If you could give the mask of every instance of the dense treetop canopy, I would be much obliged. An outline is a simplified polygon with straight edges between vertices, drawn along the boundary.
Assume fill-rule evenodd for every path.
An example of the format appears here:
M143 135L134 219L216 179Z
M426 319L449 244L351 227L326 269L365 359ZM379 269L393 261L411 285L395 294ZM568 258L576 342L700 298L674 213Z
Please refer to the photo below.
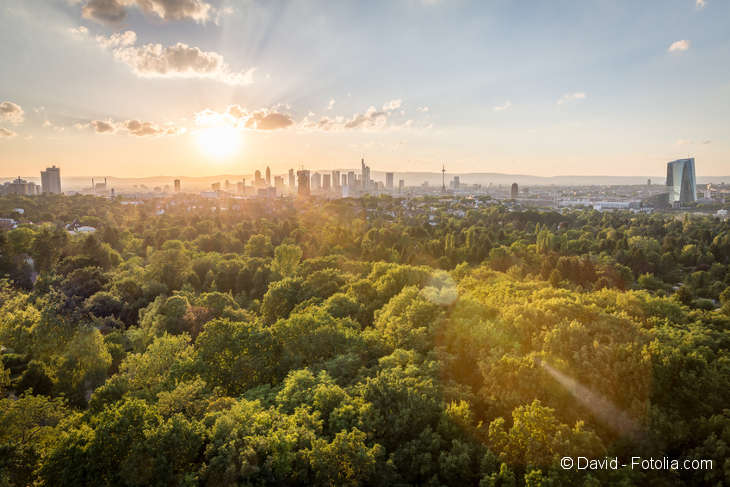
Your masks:
M288 200L212 202L189 195L133 205L90 196L0 197L0 215L19 219L18 228L0 230L0 486L45 485L530 485L729 485L730 471L730 223L709 217L573 210L567 212L515 211L481 199L393 199L389 197L298 202ZM561 456L712 459L713 469L668 471L561 469ZM96 228L94 233L72 234L64 226L73 221Z

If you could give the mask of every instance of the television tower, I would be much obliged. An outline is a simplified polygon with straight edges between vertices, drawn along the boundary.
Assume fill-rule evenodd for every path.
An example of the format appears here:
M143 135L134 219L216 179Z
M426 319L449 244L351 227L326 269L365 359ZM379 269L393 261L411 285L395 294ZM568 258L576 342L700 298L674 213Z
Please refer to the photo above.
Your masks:
M442 165L442 192L444 193L446 192L445 181L445 165L446 164Z

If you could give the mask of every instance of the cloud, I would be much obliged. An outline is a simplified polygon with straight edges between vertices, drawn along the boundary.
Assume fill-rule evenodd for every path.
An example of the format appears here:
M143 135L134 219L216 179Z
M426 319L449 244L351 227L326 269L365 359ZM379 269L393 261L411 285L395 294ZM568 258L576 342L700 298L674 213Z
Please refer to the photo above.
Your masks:
M706 1L704 0L696 0L696 7L700 9L704 8L706 5Z
M247 85L253 82L254 68L238 72L232 70L219 53L206 51L180 42L171 46L165 46L158 44L134 45L137 39L136 32L128 30L122 33L117 33L108 37L98 36L94 39L101 47L111 50L115 58L129 66L137 76L151 78L189 78L209 79L232 85Z
M204 22L208 20L215 14L215 19L230 12L230 8L224 8L218 11L207 2L200 0L86 0L81 10L82 17L104 23L118 24L127 17L127 7L138 7L145 15L153 16L165 21L182 20L191 20L197 22Z
M14 137L18 134L17 133L11 130L1 127L0 128L0 138L10 138Z
M22 123L24 119L24 112L22 108L18 105L9 101L5 101L0 104L0 120L7 121L11 123L16 125Z
M327 106L327 110L332 110L336 102L334 98L331 98Z
M185 128L177 128L170 124L161 125L151 122L133 119L119 122L108 119L106 120L94 120L87 123L78 123L73 126L78 129L90 129L99 134L111 134L124 133L131 135L143 137L146 136L152 136L178 135L185 132Z
M382 108L383 111L390 111L395 110L401 107L402 103L402 99L394 99L385 103Z
M119 0L89 0L82 8L82 17L105 23L118 23L126 18L127 13L123 2Z
M557 102L557 104L561 105L562 104L578 100L582 100L586 98L586 94L583 92L574 92L576 93L572 93L564 94Z
M705 139L707 140L703 140L702 143L703 145L707 145L712 143L713 142L709 139Z
M269 109L262 109L251 111L238 105L231 105L223 112L219 112L209 109L204 110L195 114L194 118L197 125L202 126L207 126L226 125L242 129L261 130L267 131L287 128L291 126L295 123L292 117L288 114L278 110L277 108Z
M512 105L510 101L508 100L501 105L498 105L493 107L493 111L503 111L509 109Z
M136 32L129 30L119 33L115 33L108 37L100 36L96 36L96 40L99 45L105 48L112 48L129 46L134 45L137 39Z
M680 40L674 42L669 46L668 50L669 52L686 51L689 49L690 45L690 41L686 40Z
M95 120L91 122L90 121L90 125L96 133L104 134L102 133L114 133L116 130L116 128L112 121L105 121Z
M425 107L420 107L416 110L423 112L429 112L430 110L431 109L427 106L423 106Z

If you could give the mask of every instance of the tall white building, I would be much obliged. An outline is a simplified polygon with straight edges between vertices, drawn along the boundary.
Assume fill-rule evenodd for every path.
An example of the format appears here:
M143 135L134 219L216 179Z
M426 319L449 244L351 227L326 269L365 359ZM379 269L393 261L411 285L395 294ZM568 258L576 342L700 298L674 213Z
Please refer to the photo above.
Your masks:
M47 194L61 194L60 169L54 165L51 167L46 169L45 171L41 171L41 181L42 193Z

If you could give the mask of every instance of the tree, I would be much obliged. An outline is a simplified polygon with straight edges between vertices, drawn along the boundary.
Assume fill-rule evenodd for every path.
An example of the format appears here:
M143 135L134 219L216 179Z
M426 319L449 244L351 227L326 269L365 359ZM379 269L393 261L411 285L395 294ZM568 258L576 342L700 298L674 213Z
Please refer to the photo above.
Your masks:
M302 256L302 250L298 245L283 244L276 247L274 251L274 258L272 262L272 270L285 277L290 277L295 273Z

